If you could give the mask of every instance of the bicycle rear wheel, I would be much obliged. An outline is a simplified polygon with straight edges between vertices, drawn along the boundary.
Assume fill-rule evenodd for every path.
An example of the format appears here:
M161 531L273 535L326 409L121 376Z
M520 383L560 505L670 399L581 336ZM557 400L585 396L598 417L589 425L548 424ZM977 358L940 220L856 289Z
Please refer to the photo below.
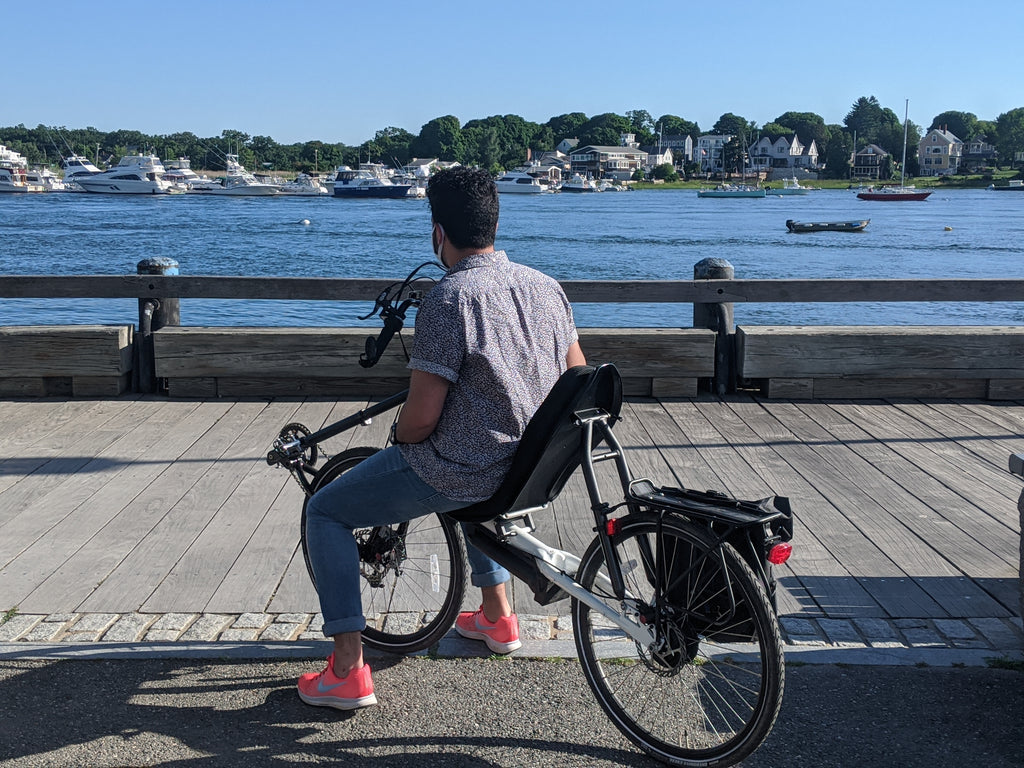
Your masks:
M368 646L393 653L410 653L435 645L452 627L462 604L466 578L465 546L459 526L445 515L428 515L404 523L354 530L360 554L362 608L367 622L362 638ZM376 452L374 448L356 447L334 456L321 469L313 485L314 492L337 478ZM307 536L307 498L303 505L301 521L301 544L311 581L317 586L308 555Z
M730 544L716 545L708 530L680 518L644 512L622 517L620 531L611 538L628 593L623 609L654 629L656 639L651 647L642 647L606 618L575 599L572 608L576 643L584 673L599 703L618 728L641 749L662 762L680 766L731 766L751 754L765 739L778 716L784 685L782 646L777 619L762 583ZM576 579L582 586L615 607L600 539L596 538L584 556Z

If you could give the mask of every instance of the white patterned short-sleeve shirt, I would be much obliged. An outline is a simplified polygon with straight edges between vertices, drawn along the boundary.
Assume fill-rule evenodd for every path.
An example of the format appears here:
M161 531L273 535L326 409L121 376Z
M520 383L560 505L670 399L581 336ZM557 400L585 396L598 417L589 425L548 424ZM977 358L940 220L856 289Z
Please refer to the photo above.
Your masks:
M525 427L566 366L566 354L577 338L571 307L557 281L533 269L511 262L503 251L466 257L454 266L425 297L418 311L409 367L441 376L451 384L435 431L422 443L401 445L403 456L421 479L448 498L471 503L489 498L504 479Z

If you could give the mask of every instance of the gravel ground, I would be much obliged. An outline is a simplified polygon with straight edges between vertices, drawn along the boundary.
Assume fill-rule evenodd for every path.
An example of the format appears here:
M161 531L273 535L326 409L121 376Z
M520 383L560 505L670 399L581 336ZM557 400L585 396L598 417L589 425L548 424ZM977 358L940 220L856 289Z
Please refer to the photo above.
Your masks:
M319 663L290 661L122 660L0 661L0 763L4 766L200 766L340 764L357 767L427 766L487 768L657 766L621 738L594 701L575 660L442 659L438 658L371 659L380 706L349 714L302 705L293 689L298 674L319 668ZM754 766L890 766L902 768L1020 767L1024 760L1024 673L1020 669L883 667L789 664L787 690L780 718L767 742L743 765Z

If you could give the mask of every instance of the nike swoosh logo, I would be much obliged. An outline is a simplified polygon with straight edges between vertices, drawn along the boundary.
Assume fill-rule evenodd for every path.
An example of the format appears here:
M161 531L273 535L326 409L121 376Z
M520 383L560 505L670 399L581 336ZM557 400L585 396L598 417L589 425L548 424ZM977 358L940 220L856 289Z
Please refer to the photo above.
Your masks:
M318 683L318 692L322 693L326 693L334 689L344 685L348 681L343 681L336 684L330 685L325 685L322 678Z

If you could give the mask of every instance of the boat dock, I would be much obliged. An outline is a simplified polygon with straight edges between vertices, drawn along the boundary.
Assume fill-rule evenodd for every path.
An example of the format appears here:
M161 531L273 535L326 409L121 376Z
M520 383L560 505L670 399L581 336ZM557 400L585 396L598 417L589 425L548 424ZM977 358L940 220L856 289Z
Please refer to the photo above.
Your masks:
M62 643L78 641L293 640L318 638L318 605L298 548L301 490L285 471L265 465L265 452L282 425L297 420L314 429L365 407L363 399L177 399L136 394L103 399L17 398L0 400L0 603L0 644ZM695 398L628 397L617 433L628 450L634 472L664 484L723 489L739 497L789 496L797 517L794 556L780 574L779 608L788 642L809 647L844 645L954 647L990 653L1024 648L1020 616L1020 528L1017 503L1024 481L1006 471L1009 454L1024 451L1024 402L973 400L770 400L744 393L719 397L703 394ZM546 515L537 516L541 536L580 554L591 538L592 519L578 474ZM519 583L513 597L528 636L557 639L567 634L568 601L540 607ZM383 445L389 424L381 420L325 444L332 455L354 444Z

